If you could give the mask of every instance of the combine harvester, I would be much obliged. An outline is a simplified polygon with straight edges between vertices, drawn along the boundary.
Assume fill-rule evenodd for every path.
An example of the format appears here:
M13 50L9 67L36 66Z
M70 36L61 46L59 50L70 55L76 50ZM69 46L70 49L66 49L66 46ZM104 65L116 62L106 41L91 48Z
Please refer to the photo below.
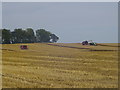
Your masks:
M86 40L82 42L82 45L90 45L97 46L97 44L91 40L88 41Z

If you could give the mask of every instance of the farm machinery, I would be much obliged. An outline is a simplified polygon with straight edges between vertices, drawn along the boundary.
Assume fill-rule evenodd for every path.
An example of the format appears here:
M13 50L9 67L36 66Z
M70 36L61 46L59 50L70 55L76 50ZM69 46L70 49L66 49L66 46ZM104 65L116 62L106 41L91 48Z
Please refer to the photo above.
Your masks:
M93 40L87 40L89 41L86 40L82 42L82 45L89 45L96 46L97 44L98 43L91 41Z
M22 45L19 47L23 50L28 49L27 45Z

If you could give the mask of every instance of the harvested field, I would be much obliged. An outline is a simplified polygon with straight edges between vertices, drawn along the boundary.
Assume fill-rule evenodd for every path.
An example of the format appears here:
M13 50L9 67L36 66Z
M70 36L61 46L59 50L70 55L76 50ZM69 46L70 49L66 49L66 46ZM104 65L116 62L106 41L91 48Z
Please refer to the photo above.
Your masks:
M57 44L49 43L35 43L33 44L23 44L24 45L28 45L28 49L26 50L22 50L18 47L22 44L3 44L2 47L2 84L3 88L117 88L118 86L118 48L117 44L100 44L97 46L83 46L79 43L66 43L68 44L62 43L55 43Z

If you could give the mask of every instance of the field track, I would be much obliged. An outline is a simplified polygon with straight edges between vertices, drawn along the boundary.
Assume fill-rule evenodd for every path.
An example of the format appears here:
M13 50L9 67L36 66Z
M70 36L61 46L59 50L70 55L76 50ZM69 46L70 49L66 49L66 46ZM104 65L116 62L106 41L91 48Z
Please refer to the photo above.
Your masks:
M106 49L102 50L98 50L89 48L84 48L78 47L68 46L56 44L46 44L49 45L61 47L64 47L77 49L86 49L90 51L119 51L117 50L104 50ZM113 47L117 47L119 46L114 46L108 45L98 44L98 46L104 46Z

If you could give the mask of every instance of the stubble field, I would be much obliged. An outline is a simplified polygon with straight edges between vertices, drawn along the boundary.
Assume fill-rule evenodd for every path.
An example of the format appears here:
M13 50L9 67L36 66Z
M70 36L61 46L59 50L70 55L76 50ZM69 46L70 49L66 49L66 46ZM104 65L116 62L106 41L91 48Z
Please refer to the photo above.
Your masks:
M28 45L28 49L26 50L21 50L19 46L23 44L3 44L2 47L2 87L5 88L117 88L118 86L118 49L117 44L100 44L97 46L83 46L79 43L67 43L69 44L62 43L58 43L54 44L50 43L35 43L33 44L25 44L23 45Z

